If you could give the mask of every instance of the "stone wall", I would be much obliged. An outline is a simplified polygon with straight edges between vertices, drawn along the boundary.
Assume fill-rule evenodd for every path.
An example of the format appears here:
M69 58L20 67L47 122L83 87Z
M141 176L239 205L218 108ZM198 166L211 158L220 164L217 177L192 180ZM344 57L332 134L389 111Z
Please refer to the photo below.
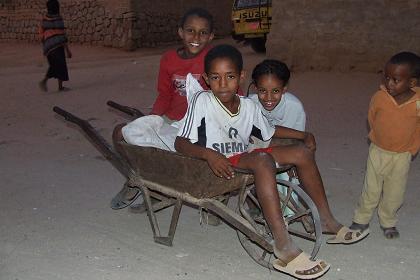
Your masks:
M186 10L192 7L201 7L205 8L213 15L215 24L215 32L216 36L225 36L230 35L232 30L231 17L231 11L233 0L179 0L177 1L169 0L163 1L154 1L153 5L148 1L133 1L133 8L136 12L136 20L133 31L133 38L137 47L146 46L154 46L156 42L165 43L169 43L178 40L177 28L179 21Z
M60 0L61 5L60 10L65 22L67 29L67 34L71 43L98 45L123 48L129 48L130 44L129 31L132 25L132 14L130 4L130 0ZM34 0L30 1L20 0L9 0L0 7L0 40L5 41L16 41L39 42L38 28L43 15L46 13L45 0Z
M193 0L176 1L172 0L159 1L133 0L60 0L61 12L66 24L68 36L71 43L107 46L130 50L140 47L147 47L171 43L178 41L177 30L178 21L187 8L198 6L206 8L215 16L217 35L221 36L230 34L231 30L230 20L232 0L218 1L216 6L213 1ZM46 11L45 0L0 0L0 41L18 41L39 42L38 29L41 17Z
M379 71L390 56L402 50L408 50L420 54L420 0L372 0L368 1L358 0L319 0L315 1L307 0L273 0L273 21L267 43L267 55L284 61L295 70L303 71L308 70L371 71Z
M16 40L35 41L40 37L37 35L39 23L41 16L41 1L22 1L0 0L0 41L11 40Z

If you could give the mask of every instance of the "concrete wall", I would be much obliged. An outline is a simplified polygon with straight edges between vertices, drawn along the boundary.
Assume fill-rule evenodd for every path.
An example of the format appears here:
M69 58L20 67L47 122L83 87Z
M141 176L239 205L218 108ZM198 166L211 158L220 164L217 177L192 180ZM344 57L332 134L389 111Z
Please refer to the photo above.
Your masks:
M147 47L171 43L178 40L177 31L177 25L180 18L187 8L198 6L206 8L215 16L217 35L222 36L230 34L231 30L230 20L232 0L219 0L215 6L214 1L194 0L163 0L159 1L135 0L60 0L61 8L61 13L65 21L69 38L71 43L97 45L128 49L129 50L141 47ZM0 41L18 41L39 42L38 27L42 16L46 11L45 0L0 0Z
M309 0L273 0L273 21L267 43L267 55L284 61L295 70L329 70L350 71L354 70L369 71L379 71L390 56L402 50L409 50L420 54L420 1L416 0L322 0L313 1Z

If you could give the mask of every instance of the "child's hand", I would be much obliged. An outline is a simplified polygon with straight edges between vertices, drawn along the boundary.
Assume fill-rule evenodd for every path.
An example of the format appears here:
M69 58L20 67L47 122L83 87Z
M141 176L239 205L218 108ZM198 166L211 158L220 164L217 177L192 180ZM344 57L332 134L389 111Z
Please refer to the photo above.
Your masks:
M303 140L306 147L308 147L311 151L315 151L316 149L316 144L315 139L313 134L309 132L305 132L305 135Z
M223 177L227 179L230 179L234 177L234 171L230 163L225 156L215 151L209 149L206 155L206 159L210 167L216 176L221 177Z

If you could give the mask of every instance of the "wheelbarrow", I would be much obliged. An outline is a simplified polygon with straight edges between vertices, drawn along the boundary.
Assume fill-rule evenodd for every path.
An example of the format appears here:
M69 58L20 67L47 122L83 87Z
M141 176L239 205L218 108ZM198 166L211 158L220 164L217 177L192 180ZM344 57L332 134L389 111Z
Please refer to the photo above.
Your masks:
M262 215L251 214L255 207L262 212L255 193L252 173L246 170L235 169L235 177L229 180L218 177L212 172L206 161L186 156L179 153L154 148L131 145L123 141L113 144L119 147L112 146L85 120L70 113L59 107L54 107L53 111L79 127L101 152L127 179L125 184L132 188L140 188L155 242L168 246L172 246L181 209L184 204L206 210L219 217L227 224L236 231L240 242L248 254L259 264L268 268L273 268L270 259L273 252L273 239L268 226ZM311 199L300 186L288 181L277 179L277 184L285 187L287 191L279 193L283 213L287 206L289 214L284 219L290 234L313 241L311 258L315 259L322 243L322 232L319 214L315 205ZM161 233L159 222L155 213L167 207L173 207L171 220L167 234ZM133 118L145 116L139 110L110 101L106 103L113 108L126 113ZM231 207L222 201L231 196L238 196L236 207ZM284 172L295 167L290 165L278 166L278 172ZM250 209L251 204L256 206Z

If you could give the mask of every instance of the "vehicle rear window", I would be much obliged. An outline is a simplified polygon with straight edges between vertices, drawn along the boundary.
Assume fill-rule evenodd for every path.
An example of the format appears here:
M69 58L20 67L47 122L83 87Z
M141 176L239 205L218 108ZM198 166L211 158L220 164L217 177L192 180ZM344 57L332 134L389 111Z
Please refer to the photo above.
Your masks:
M267 4L271 5L271 0L237 0L235 3L235 8L238 9L249 8L253 7L257 7L260 5L267 5Z

